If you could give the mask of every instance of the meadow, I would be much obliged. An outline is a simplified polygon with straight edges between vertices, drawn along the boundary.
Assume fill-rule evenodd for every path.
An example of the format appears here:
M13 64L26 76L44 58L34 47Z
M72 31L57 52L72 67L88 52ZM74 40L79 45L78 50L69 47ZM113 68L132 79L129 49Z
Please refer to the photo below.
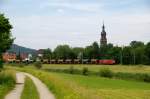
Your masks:
M46 84L49 89L55 94L56 98L57 99L103 99L146 99L150 99L149 92L150 94L150 83L141 82L137 81L124 80L116 79L112 79L94 76L86 76L82 75L70 74L54 72L49 72L37 69L32 66L26 66L22 68L15 67L12 68L20 71L28 72L37 77ZM116 72L131 72L135 73L135 69L140 73L150 73L148 72L150 68L150 67L146 66L120 66L116 65L118 66L107 66L107 67ZM96 69L99 70L99 69L104 67L106 65L102 65L98 67L98 65L74 65L75 68L81 69L86 66L87 67L91 70L96 71ZM45 65L44 64L43 69L48 68L62 68L62 69L71 67L69 66L71 65ZM8 67L11 68L13 67ZM116 68L117 70L114 69Z

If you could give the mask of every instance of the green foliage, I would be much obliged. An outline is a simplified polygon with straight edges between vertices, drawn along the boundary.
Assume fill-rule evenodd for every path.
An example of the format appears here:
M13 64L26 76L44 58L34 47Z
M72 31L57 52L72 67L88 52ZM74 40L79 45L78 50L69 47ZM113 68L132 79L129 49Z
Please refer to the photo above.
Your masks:
M98 58L99 52L99 46L97 42L95 42L91 45L86 47L83 52L83 58L92 59L90 58L97 59Z
M26 77L25 82L24 88L22 94L21 95L21 99L39 99L39 95L35 85L34 84L32 80L28 77Z
M127 47L124 47L122 52L123 62L122 60L123 64L131 64L131 63L133 60L132 52L131 51L131 47L125 46Z
M34 65L37 69L41 69L42 67L42 62L38 61L39 62L35 62Z
M102 68L102 70L101 68L99 72L100 76L105 77L112 78L114 74L110 69L106 68Z
M145 46L143 42L139 41L132 41L130 44L130 45L122 47L116 46L112 46L114 45L110 43L104 46L99 47L98 43L96 42L95 42L90 45L85 47L86 48L78 47L72 48L68 45L59 45L55 48L53 52L52 53L50 49L46 49L44 53L44 58L48 59L52 58L53 59L77 59L75 58L82 59L114 59L116 63L117 64L121 64L128 65L133 64L131 65L142 64L150 64L150 43L147 43Z
M72 66L70 66L69 71L70 74L73 74L74 72L74 67Z
M88 75L89 71L87 67L83 67L82 72L83 75Z
M150 64L150 42L148 42L145 49L145 55L147 58L147 63L145 64Z
M84 48L80 47L76 47L72 49L73 52L75 56L75 58L80 58L78 56L80 55L78 54L84 51Z
M2 53L9 49L11 45L12 44L14 39L12 38L11 33L12 26L10 24L8 19L6 18L5 17L3 14L0 14L0 68L4 68L3 67L2 61L3 63L2 58Z
M61 45L57 46L54 50L53 54L54 58L59 59L70 59L74 58L75 55L74 54L72 50L72 48L71 48L67 45Z
M46 59L50 60L52 56L52 52L51 49L47 48L49 49L45 49L43 54L43 58Z
M140 41L131 41L130 46L133 48L141 47L144 46L144 43Z

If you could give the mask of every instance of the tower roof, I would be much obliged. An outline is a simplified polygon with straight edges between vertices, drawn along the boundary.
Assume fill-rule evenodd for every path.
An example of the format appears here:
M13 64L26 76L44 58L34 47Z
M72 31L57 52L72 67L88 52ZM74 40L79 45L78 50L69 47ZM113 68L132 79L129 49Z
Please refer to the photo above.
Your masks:
M103 21L102 30L102 34L106 33L105 30L105 26Z
M101 35L100 41L100 45L103 46L103 45L107 45L107 40L106 35L104 22L103 22Z

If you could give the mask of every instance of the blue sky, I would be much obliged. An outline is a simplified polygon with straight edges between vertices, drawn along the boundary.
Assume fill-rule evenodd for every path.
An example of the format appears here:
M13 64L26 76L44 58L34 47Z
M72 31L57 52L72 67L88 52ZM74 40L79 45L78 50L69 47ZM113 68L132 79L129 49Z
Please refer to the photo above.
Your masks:
M78 46L84 47L90 44L95 41L99 42L102 22L104 20L106 27L108 42L117 45L127 45L130 41L135 40L140 40L146 42L150 41L150 0L0 0L0 12L4 13L9 18L11 23L14 27L12 31L13 36L16 37L15 43L21 45L28 47L37 49L42 48L54 48L60 44L68 44L73 47Z

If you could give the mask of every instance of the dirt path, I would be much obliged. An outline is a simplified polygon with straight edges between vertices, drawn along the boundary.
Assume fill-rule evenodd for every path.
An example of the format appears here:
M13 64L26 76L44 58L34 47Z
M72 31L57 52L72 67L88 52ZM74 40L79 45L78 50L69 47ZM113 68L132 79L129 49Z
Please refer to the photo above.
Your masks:
M55 99L54 95L49 91L45 84L41 82L38 78L35 77L30 74L26 73L24 73L24 74L32 79L34 83L37 88L37 90L39 93L40 99Z
M54 95L50 92L44 83L43 83L37 78L31 75L32 74L24 73L21 72L16 74L17 82L14 90L13 90L7 95L6 95L5 99L20 99L20 97L24 87L24 84L25 80L24 82L25 76L26 76L30 77L33 81L35 85L37 88L38 94L39 92L40 99L55 99Z
M6 95L5 99L20 99L20 97L24 87L24 81L25 75L22 73L17 73L16 76L16 84L15 89L11 91L8 95Z

